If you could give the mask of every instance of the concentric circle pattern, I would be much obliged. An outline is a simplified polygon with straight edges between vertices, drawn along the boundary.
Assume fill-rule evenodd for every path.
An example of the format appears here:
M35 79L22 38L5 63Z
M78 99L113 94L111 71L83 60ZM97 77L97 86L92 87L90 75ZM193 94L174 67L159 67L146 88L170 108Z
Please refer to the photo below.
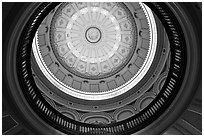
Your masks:
M150 10L146 9L142 4L136 3L137 10L136 14L132 12L133 8L131 4L125 3L62 3L51 13L47 17L41 25L37 34L36 35L36 42L33 48L34 55L37 63L45 77L59 90L67 95L78 98L88 100L101 100L113 98L126 93L141 81L148 71L153 61L157 46L157 35L154 18Z
M126 3L47 3L39 4L34 11L25 22L25 26L21 24L19 35L15 36L18 41L9 44L13 50L9 50L9 55L15 54L11 59L8 55L8 62L13 69L8 70L15 76L8 77L8 80L13 79L11 87L16 89L21 92L12 92L12 98L16 95L21 98L14 98L18 106L25 106L30 113L31 107L38 121L48 124L57 130L70 134L123 134L140 133L157 125L157 120L162 124L162 120L170 108L174 109L172 106L179 97L183 95L182 91L189 86L183 88L182 82L185 81L186 67L191 66L186 64L187 55L190 45L189 41L182 31L187 27L182 25L180 21L174 13L170 6L163 3ZM181 106L175 109L175 110L185 106L185 101Z
M53 31L51 29L51 36L54 35L53 37L54 49L56 49L59 56L59 60L63 60L63 64L76 72L74 73L79 73L83 76L102 76L108 73L112 72L116 70L126 61L128 56L132 56L131 55L130 51L134 51L136 44L137 39L135 30L136 30L132 15L130 18L129 10L122 4L110 3L80 3L76 3L62 4L58 11L55 14L52 25Z

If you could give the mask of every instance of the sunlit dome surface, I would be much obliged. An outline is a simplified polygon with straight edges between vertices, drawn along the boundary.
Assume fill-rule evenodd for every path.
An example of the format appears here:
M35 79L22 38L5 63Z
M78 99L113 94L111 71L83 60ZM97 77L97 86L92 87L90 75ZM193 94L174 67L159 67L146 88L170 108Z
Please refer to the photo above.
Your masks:
M89 78L101 78L105 75L109 73L114 73L114 71L117 71L122 64L127 63L127 58L131 56L135 48L137 39L136 34L135 23L133 19L126 6L122 4L110 3L82 3L78 2L80 3L64 4L58 9L52 22L52 26L53 30L51 32L52 41L54 49L59 56L59 60L63 60L63 64L69 69L71 69L76 73L81 76L89 76Z

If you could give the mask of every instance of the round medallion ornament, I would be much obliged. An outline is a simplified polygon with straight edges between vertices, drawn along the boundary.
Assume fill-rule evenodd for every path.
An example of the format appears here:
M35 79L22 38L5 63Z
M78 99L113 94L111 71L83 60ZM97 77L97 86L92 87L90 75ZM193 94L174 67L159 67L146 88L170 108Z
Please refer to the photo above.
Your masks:
M91 43L96 43L100 40L101 36L101 33L99 29L94 27L91 27L86 31L85 36L88 42L89 41Z

